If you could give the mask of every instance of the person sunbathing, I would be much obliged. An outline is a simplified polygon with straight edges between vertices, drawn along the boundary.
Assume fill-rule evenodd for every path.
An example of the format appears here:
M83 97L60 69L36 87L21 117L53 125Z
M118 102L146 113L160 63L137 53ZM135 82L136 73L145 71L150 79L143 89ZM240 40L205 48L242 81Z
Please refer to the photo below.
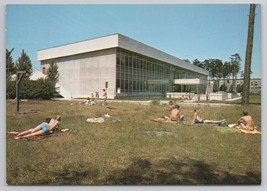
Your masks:
M240 120L238 120L236 125L235 126L245 130L252 131L255 129L254 122L252 118L248 113L248 112L244 110L243 112L243 116L238 119Z
M56 117L51 119L48 124L48 121L44 122L43 122L34 128L32 128L28 130L21 132L10 132L9 134L17 135L15 137L15 139L30 138L35 136L46 135L54 131L57 127L58 129L61 120L61 116L57 115Z
M194 109L194 118L192 122L192 124L223 124L225 121L225 119L221 120L207 120L202 118L199 114L197 109Z
M169 101L169 102L166 109L164 110L166 111L170 111L175 108L175 106L173 102L174 101Z
M175 106L171 111L170 119L173 121L182 121L184 119L184 115L181 114L180 106L179 105L175 105Z

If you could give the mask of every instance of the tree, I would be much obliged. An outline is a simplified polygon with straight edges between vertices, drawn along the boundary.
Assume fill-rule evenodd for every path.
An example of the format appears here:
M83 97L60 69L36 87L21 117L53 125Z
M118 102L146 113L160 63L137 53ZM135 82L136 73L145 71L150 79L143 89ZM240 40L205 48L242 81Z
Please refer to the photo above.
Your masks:
M51 62L49 65L48 71L47 74L47 80L48 80L55 84L58 82L59 78L58 66L55 62Z
M209 71L209 75L213 81L214 77L214 76L212 72L212 68L211 59L205 59L203 62L204 69Z
M214 80L213 88L213 92L216 92L220 90L219 87L219 81L218 80Z
M217 59L206 59L206 61L205 59L203 63L204 69L205 69L209 71L209 74L212 80L216 79L220 79L222 76L222 72L223 64L221 60Z
M201 68L204 68L204 64L197 59L196 59L194 60L193 60L192 64Z
M242 84L238 84L236 88L237 93L241 93L243 90L243 84L241 85Z
M26 73L23 78L29 79L29 78L32 73L32 64L30 59L26 52L23 49L21 55L18 59L18 61L17 61L15 66L17 71L26 71Z
M14 48L9 51L10 50L6 49L6 79L9 80L11 76L11 75L15 74L16 70L14 61L13 60L12 55L11 55L14 49Z
M254 30L254 26L255 12L256 6L255 4L251 4L250 7L249 19L248 26L248 33L247 42L246 53L245 62L244 77L243 90L242 95L242 99L241 104L244 105L248 105L249 103L249 98L250 80L251 66L252 52L253 44Z
M231 73L231 67L230 62L224 62L223 67L222 73L222 77L225 79L228 79Z
M223 66L223 62L221 60L217 59L212 59L212 70L214 71L214 75L217 79L221 79L223 75L222 76Z
M244 78L244 72L243 69L240 73L240 78Z
M226 91L227 89L227 88L225 83L221 85L219 89L221 90L219 91Z
M242 61L239 54L238 53L234 53L236 54L231 55L230 60L231 58L230 65L230 67L233 81L235 79L236 79L238 72L239 74L240 68L240 62Z
M234 53L236 54L231 55L230 60L231 58L230 64L230 68L232 76L233 83L234 89L233 87L233 92L235 92L236 88L236 82L237 74L239 73L240 69L240 62L242 61L239 54L238 53Z

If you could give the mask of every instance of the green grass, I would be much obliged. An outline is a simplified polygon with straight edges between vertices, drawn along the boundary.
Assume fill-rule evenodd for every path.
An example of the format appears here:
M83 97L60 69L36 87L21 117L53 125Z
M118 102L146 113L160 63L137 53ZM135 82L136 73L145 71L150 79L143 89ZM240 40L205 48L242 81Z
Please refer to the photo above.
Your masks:
M62 115L61 128L69 128L70 132L62 133L57 133L40 140L14 140L12 136L7 136L6 146L7 154L6 163L7 181L8 185L163 185L206 185L261 184L261 136L242 134L233 130L228 130L212 125L190 125L161 123L153 122L154 118L170 114L164 110L165 106L159 105L146 106L123 103L109 103L117 109L108 109L103 106L86 107L79 106L78 102L62 101L30 101L21 103L21 110L27 111L32 110L38 110L38 113L16 114L16 105L12 102L7 102L7 131L21 131L35 126L48 116L52 117L57 114ZM202 116L207 119L220 119L225 118L227 123L234 123L240 116L243 109L247 109L254 118L256 126L261 130L261 108L257 106L221 106L199 105ZM86 123L87 117L99 117L106 113L122 121L113 124L112 119L106 119L104 123ZM193 106L182 104L181 108L185 115L187 121L191 121L193 114Z

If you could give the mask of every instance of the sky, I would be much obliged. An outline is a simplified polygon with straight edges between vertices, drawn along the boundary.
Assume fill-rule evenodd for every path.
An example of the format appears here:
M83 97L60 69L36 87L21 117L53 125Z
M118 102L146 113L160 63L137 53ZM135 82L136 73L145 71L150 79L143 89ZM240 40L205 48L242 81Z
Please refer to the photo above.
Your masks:
M37 51L43 49L53 47L118 33L122 34L172 55L181 59L187 59L191 62L196 59L203 61L206 59L220 59L224 62L229 61L232 54L238 53L242 59L241 66L241 70L244 70L248 26L249 4L167 4L117 5L103 4L97 5L93 4L81 5L61 5L50 4L36 5L26 4L22 5L16 4L11 4L6 6L6 48L10 50L14 48L12 55L13 60L17 60L23 48L29 56L34 67L40 70L40 63L37 59ZM261 77L261 36L260 32L261 28L261 7L257 5L256 12L254 34L254 40L252 60L252 77L255 78Z

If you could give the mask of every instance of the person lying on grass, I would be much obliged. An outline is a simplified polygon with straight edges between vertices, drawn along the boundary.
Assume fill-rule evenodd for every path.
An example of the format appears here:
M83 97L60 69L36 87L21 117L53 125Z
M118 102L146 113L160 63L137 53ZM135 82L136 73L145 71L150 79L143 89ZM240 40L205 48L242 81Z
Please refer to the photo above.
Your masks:
M183 121L184 117L185 116L181 114L180 106L179 105L175 105L173 109L171 111L170 119L173 121Z
M194 118L192 122L192 124L223 124L225 121L225 119L221 120L211 120L203 119L199 114L197 109L194 109Z
M17 135L15 137L15 139L29 138L42 135L46 135L54 131L57 127L58 129L61 120L61 116L57 115L56 117L51 119L49 122L47 121L40 124L34 128L32 128L28 130L21 132L10 132L9 134ZM47 120L48 119L49 121L49 118L45 119Z
M239 118L239 119L236 124L233 124L232 127L234 127L245 130L252 131L255 129L254 122L252 118L248 113L248 112L244 110L243 112L243 116Z

